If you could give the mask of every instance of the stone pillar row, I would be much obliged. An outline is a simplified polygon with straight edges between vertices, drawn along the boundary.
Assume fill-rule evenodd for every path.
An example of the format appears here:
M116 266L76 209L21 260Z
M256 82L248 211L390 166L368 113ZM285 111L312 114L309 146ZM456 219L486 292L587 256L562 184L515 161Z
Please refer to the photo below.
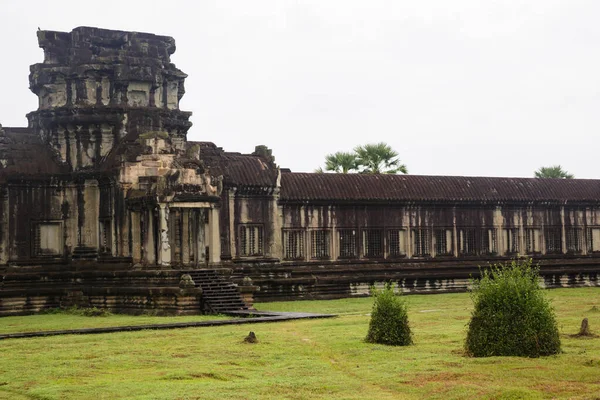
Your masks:
M129 215L132 243L132 250L131 255L134 263L154 264L166 267L176 264L199 266L219 263L221 250L219 222L219 210L215 208L182 208L183 222L181 227L182 231L180 247L181 251L181 260L173 260L174 249L172 248L174 232L169 228L169 222L170 208L168 203L158 203L157 210L151 209L144 209L140 211L129 210ZM189 255L194 254L193 261ZM172 204L172 208L176 206Z

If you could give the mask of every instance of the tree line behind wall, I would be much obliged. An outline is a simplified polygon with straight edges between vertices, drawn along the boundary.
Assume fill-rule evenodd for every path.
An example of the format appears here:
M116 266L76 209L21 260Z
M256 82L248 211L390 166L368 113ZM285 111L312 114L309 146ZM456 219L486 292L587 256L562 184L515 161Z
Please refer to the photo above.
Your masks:
M339 151L325 156L325 169L320 167L314 171L317 173L331 172L338 173L362 173L377 174L382 173L395 174L400 173L407 174L408 172L406 165L401 163L398 152L394 150L391 146L383 142L355 146L352 152L347 152ZM547 167L541 167L533 173L535 178L573 179L574 175L566 171L559 164Z

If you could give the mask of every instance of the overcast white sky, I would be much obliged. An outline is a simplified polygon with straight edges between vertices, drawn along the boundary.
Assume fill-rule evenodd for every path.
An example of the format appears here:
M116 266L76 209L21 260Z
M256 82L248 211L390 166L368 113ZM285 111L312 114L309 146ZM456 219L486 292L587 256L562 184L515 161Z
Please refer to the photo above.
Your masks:
M78 26L150 32L176 37L177 49L171 60L189 76L180 109L193 112L190 140L212 141L229 151L252 152L256 144L265 144L272 148L278 164L296 171L312 171L323 163L324 155L365 143L385 141L399 152L410 173L439 175L530 176L540 166L559 164L580 178L600 178L597 159L600 142L600 1L588 0L471 0L403 0L209 1L80 1L0 0L0 68L3 80L0 101L0 123L6 126L26 126L25 114L37 108L37 100L28 88L29 65L44 60L36 38L36 29L69 31Z

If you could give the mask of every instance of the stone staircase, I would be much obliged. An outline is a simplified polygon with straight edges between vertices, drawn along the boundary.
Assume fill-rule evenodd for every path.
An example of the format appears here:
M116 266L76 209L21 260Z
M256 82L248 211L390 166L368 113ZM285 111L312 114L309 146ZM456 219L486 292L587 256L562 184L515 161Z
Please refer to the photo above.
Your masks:
M186 272L192 277L197 287L202 288L202 296L204 303L204 307L209 311L215 313L225 313L233 311L251 310L252 308L247 305L242 298L236 285L227 280L215 270L205 269Z

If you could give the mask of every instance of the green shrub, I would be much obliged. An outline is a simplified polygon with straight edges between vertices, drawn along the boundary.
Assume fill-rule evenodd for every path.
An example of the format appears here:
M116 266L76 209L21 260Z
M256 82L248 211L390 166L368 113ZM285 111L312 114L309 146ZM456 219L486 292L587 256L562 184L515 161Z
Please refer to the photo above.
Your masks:
M533 267L531 259L522 262L514 261L510 264L498 264L481 271L481 280L473 282L471 296L474 303L474 309L469 323L465 347L467 353L475 357L498 356L514 356L537 357L560 353L560 340L554 311L538 281L538 267Z
M374 298L374 302L372 310L368 333L365 340L370 343L401 346L412 344L412 335L408 321L407 308L405 302L398 296L394 292L392 284L388 282L382 290L378 290L372 287L371 292Z

